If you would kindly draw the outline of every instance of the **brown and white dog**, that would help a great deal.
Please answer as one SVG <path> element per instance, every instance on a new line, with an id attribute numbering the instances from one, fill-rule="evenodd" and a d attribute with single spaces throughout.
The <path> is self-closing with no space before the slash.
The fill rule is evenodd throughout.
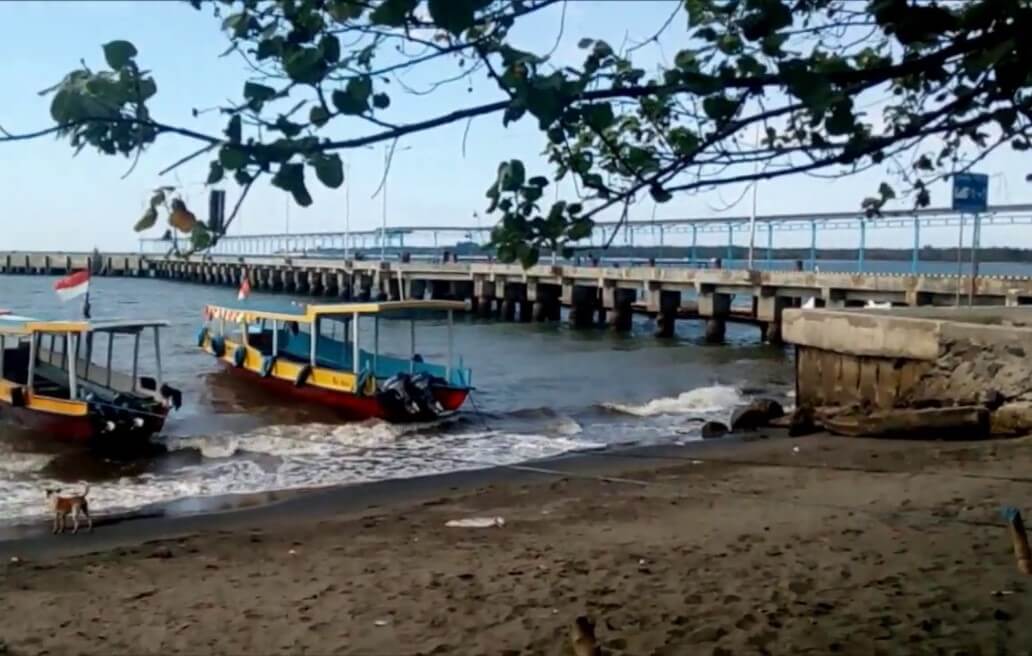
<path id="1" fill-rule="evenodd" d="M 84 516 L 88 523 L 88 530 L 92 532 L 92 520 L 89 514 L 88 503 L 86 497 L 89 491 L 89 485 L 84 483 L 84 488 L 81 494 L 65 496 L 60 496 L 61 488 L 45 489 L 45 495 L 49 509 L 54 515 L 53 534 L 64 533 L 66 519 L 69 514 L 73 517 L 73 534 L 78 532 L 80 515 Z"/>

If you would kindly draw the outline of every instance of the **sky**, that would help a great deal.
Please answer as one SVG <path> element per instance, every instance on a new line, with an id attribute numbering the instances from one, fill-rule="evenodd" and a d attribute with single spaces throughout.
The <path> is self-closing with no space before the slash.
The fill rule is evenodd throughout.
<path id="1" fill-rule="evenodd" d="M 140 65 L 153 72 L 159 92 L 150 104 L 155 119 L 212 134 L 220 133 L 225 119 L 212 113 L 194 117 L 191 111 L 237 100 L 250 69 L 236 56 L 219 57 L 229 43 L 209 11 L 198 12 L 181 2 L 0 2 L 0 90 L 0 126 L 14 134 L 50 127 L 49 100 L 37 92 L 56 83 L 82 59 L 99 69 L 104 62 L 100 45 L 116 38 L 136 43 Z M 0 238 L 0 250 L 137 250 L 138 240 L 130 228 L 144 210 L 152 188 L 175 184 L 200 218 L 207 216 L 206 161 L 203 157 L 162 176 L 158 172 L 196 148 L 196 143 L 162 136 L 127 178 L 130 161 L 85 150 L 75 158 L 69 145 L 50 136 L 30 141 L 0 144 L 0 192 L 5 202 L 6 228 Z M 531 174 L 550 170 L 540 156 L 545 141 L 532 117 L 503 128 L 500 115 L 473 120 L 464 141 L 464 122 L 402 139 L 387 178 L 387 225 L 490 225 L 484 192 L 494 178 L 498 162 L 514 157 L 524 159 Z M 284 192 L 267 185 L 255 185 L 231 234 L 343 230 L 349 215 L 351 229 L 372 229 L 381 225 L 383 196 L 372 197 L 383 176 L 384 147 L 342 152 L 349 166 L 348 191 L 323 189 L 314 179 L 309 183 L 315 202 L 309 209 L 296 206 Z M 518 25 L 513 37 L 529 51 L 554 50 L 551 60 L 559 65 L 584 57 L 575 44 L 583 37 L 603 38 L 615 45 L 645 41 L 665 22 L 674 7 L 670 0 L 575 0 L 548 10 Z M 829 180 L 800 176 L 759 184 L 757 196 L 758 214 L 853 211 L 887 175 L 876 170 L 845 179 Z M 394 97 L 383 119 L 401 123 L 500 98 L 495 86 L 479 76 L 469 89 L 464 81 L 420 97 Z M 632 219 L 748 215 L 751 198 L 742 188 L 726 188 L 718 192 L 680 196 L 658 208 L 648 199 L 633 206 Z M 1032 185 L 1024 181 L 1030 162 L 1007 149 L 988 158 L 978 169 L 991 175 L 990 204 L 1032 203 Z M 670 60 L 686 40 L 687 26 L 681 13 L 657 43 L 637 51 L 644 65 Z M 984 230 L 984 245 L 1010 244 L 1032 247 L 1032 229 L 1014 226 Z M 334 122 L 325 133 L 330 138 L 356 137 L 376 129 L 362 121 Z M 878 230 L 867 235 L 870 246 L 909 246 L 910 236 L 897 230 Z M 955 245 L 956 229 L 923 231 L 923 244 Z M 855 246 L 856 236 L 847 232 L 822 235 L 821 246 Z M 776 246 L 796 246 L 808 242 L 808 235 L 780 233 Z M 933 207 L 949 205 L 949 188 L 943 183 L 932 190 Z M 233 183 L 225 186 L 231 207 L 240 191 Z M 405 81 L 417 87 L 431 79 L 418 76 Z M 147 236 L 160 236 L 163 228 L 156 228 Z"/>

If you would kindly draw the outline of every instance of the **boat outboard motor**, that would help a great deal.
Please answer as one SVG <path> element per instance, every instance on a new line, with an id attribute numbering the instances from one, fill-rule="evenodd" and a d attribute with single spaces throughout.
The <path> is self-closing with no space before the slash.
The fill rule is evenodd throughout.
<path id="1" fill-rule="evenodd" d="M 410 394 L 419 406 L 421 410 L 425 413 L 437 416 L 443 413 L 444 409 L 434 396 L 432 389 L 433 377 L 425 373 L 418 373 L 411 377 L 409 381 L 412 390 Z"/>
<path id="2" fill-rule="evenodd" d="M 380 401 L 392 409 L 411 416 L 417 415 L 421 409 L 411 394 L 411 387 L 408 374 L 400 373 L 393 376 L 383 383 Z"/>
<path id="3" fill-rule="evenodd" d="M 168 406 L 178 410 L 182 407 L 182 395 L 181 391 L 166 384 L 162 384 L 160 391 L 162 398 Z"/>

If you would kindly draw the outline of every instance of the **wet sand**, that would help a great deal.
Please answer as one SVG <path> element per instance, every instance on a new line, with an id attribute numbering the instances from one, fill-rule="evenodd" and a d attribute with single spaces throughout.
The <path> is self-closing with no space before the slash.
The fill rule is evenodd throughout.
<path id="1" fill-rule="evenodd" d="M 1030 511 L 1032 440 L 987 443 L 881 442 L 814 436 L 562 458 L 547 465 L 569 471 L 565 478 L 512 470 L 465 473 L 288 496 L 277 503 L 227 513 L 146 519 L 102 525 L 91 535 L 34 535 L 0 543 L 0 649 L 10 654 L 220 653 L 477 654 L 569 654 L 568 625 L 581 613 L 593 618 L 605 654 L 1026 654 L 1032 646 L 1028 582 L 1018 571 L 999 508 L 1007 503 Z M 504 528 L 448 529 L 445 521 L 471 516 L 504 516 Z M 628 479 L 603 482 L 589 475 Z"/>

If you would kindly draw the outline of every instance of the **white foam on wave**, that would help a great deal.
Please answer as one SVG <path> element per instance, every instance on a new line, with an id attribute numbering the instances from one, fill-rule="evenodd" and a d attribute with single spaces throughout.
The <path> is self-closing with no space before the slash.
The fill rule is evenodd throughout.
<path id="1" fill-rule="evenodd" d="M 52 455 L 16 452 L 11 451 L 9 452 L 0 452 L 0 472 L 14 474 L 22 474 L 40 471 L 53 459 Z"/>
<path id="2" fill-rule="evenodd" d="M 640 417 L 652 417 L 662 415 L 706 414 L 725 412 L 744 402 L 744 398 L 735 387 L 717 385 L 708 387 L 698 388 L 682 393 L 675 397 L 661 397 L 639 405 L 614 403 L 606 403 L 602 406 L 611 410 Z"/>
<path id="3" fill-rule="evenodd" d="M 442 433 L 425 431 L 425 426 L 394 426 L 377 421 L 358 424 L 332 425 L 272 426 L 243 434 L 169 439 L 165 442 L 172 448 L 198 448 L 204 457 L 200 463 L 165 472 L 90 484 L 91 509 L 97 516 L 133 509 L 144 505 L 190 498 L 341 485 L 508 465 L 569 452 L 605 448 L 604 444 L 560 435 L 530 434 L 500 431 Z M 53 483 L 67 488 L 70 484 L 36 478 L 30 481 L 12 481 L 9 494 L 0 497 L 0 519 L 21 521 L 46 515 L 41 490 Z"/>
<path id="4" fill-rule="evenodd" d="M 210 435 L 166 438 L 164 444 L 171 450 L 196 448 L 207 459 L 229 458 L 240 453 L 248 453 L 278 456 L 299 455 L 332 455 L 341 446 L 360 448 L 381 446 L 392 443 L 401 435 L 419 427 L 398 427 L 383 422 L 372 421 L 360 423 L 338 425 L 320 424 L 294 425 L 274 425 L 240 434 L 234 433 L 222 433 Z"/>

